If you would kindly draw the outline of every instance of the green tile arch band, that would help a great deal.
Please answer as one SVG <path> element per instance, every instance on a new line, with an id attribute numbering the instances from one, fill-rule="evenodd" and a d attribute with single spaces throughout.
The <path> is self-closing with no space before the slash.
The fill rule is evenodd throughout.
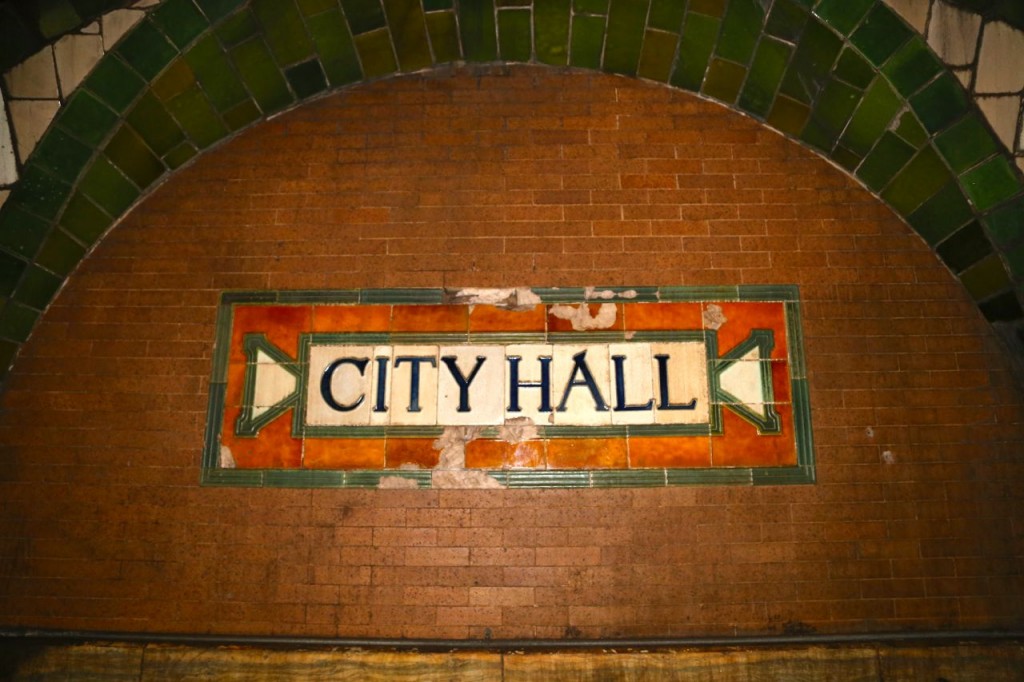
<path id="1" fill-rule="evenodd" d="M 921 37 L 878 0 L 516 0 L 164 0 L 104 56 L 64 106 L 28 160 L 0 215 L 0 367 L 7 369 L 58 289 L 85 255 L 138 199 L 168 174 L 218 142 L 274 114 L 329 91 L 454 62 L 531 64 L 587 69 L 639 78 L 710 97 L 805 145 L 845 169 L 906 219 L 956 274 L 988 320 L 1015 331 L 1018 342 L 1024 344 L 1024 319 L 1019 288 L 1024 270 L 1024 195 L 1019 171 L 954 76 L 939 61 Z"/>

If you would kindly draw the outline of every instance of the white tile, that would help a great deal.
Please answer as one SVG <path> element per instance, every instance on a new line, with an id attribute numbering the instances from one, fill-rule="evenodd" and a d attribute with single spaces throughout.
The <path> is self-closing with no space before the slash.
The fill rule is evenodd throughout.
<path id="1" fill-rule="evenodd" d="M 651 343 L 652 365 L 655 382 L 656 407 L 655 422 L 659 424 L 702 424 L 710 421 L 706 347 L 702 341 Z M 696 400 L 693 409 L 663 409 L 664 405 L 673 406 L 689 404 L 691 400 Z M 664 364 L 668 381 L 663 388 L 660 377 L 660 363 Z M 668 360 L 660 361 L 656 358 L 660 355 L 667 356 Z"/>
<path id="2" fill-rule="evenodd" d="M 505 380 L 505 354 L 503 346 L 449 346 L 439 348 L 439 372 L 437 402 L 437 422 L 441 425 L 498 425 L 504 422 Z M 469 411 L 459 412 L 463 389 L 459 382 L 466 383 L 465 396 Z M 455 357 L 454 364 L 461 377 L 458 381 L 444 358 Z"/>
<path id="3" fill-rule="evenodd" d="M 931 0 L 885 0 L 885 3 L 898 13 L 911 26 L 923 35 L 925 31 L 925 27 L 927 20 L 929 7 Z"/>
<path id="4" fill-rule="evenodd" d="M 291 395 L 297 387 L 297 378 L 291 373 L 285 369 L 276 361 L 262 351 L 257 351 L 257 362 L 254 380 L 254 416 L 258 416 L 281 402 Z"/>
<path id="5" fill-rule="evenodd" d="M 32 98 L 53 99 L 59 96 L 53 53 L 50 47 L 46 47 L 9 70 L 4 76 L 9 95 L 13 98 Z"/>
<path id="6" fill-rule="evenodd" d="M 553 358 L 553 346 L 549 344 L 520 344 L 507 346 L 505 351 L 506 357 L 505 386 L 503 398 L 506 419 L 528 418 L 538 425 L 552 424 L 554 404 L 551 359 L 548 364 L 549 378 L 546 386 L 526 385 L 524 384 L 541 384 L 543 373 L 541 358 Z M 517 364 L 519 387 L 513 391 L 511 370 L 508 358 L 520 358 Z M 511 410 L 512 405 L 511 400 L 514 394 L 517 398 L 519 410 Z M 544 411 L 540 409 L 546 401 L 550 405 L 549 409 Z"/>
<path id="7" fill-rule="evenodd" d="M 23 161 L 29 157 L 41 137 L 45 132 L 59 108 L 59 102 L 55 100 L 12 100 L 9 104 L 12 122 L 12 127 L 16 141 L 19 158 Z"/>
<path id="8" fill-rule="evenodd" d="M 372 385 L 374 348 L 369 346 L 315 345 L 310 348 L 309 369 L 306 391 L 306 424 L 313 425 L 349 426 L 369 424 L 373 400 Z M 347 362 L 335 365 L 336 361 L 347 358 L 366 363 L 361 373 L 358 365 Z M 327 399 L 324 395 L 323 380 L 327 371 L 331 372 Z M 328 402 L 328 398 L 341 407 L 355 406 L 349 410 L 338 410 Z"/>
<path id="9" fill-rule="evenodd" d="M 956 66 L 971 64 L 974 60 L 978 35 L 981 25 L 981 17 L 977 14 L 961 10 L 939 0 L 933 5 L 931 20 L 929 24 L 927 41 L 942 60 L 951 65 Z"/>
<path id="10" fill-rule="evenodd" d="M 97 34 L 101 33 L 99 21 L 95 21 L 78 29 L 78 33 L 87 34 Z"/>
<path id="11" fill-rule="evenodd" d="M 555 411 L 554 425 L 611 425 L 611 375 L 608 345 L 555 344 L 553 348 L 552 395 L 553 407 Z M 594 394 L 595 388 L 599 395 Z"/>
<path id="12" fill-rule="evenodd" d="M 63 37 L 54 45 L 54 54 L 62 93 L 65 97 L 69 96 L 91 70 L 103 55 L 103 41 L 101 35 L 81 35 L 71 34 Z"/>
<path id="13" fill-rule="evenodd" d="M 117 41 L 145 16 L 144 12 L 140 10 L 125 9 L 112 11 L 104 15 L 101 19 L 101 25 L 104 49 L 108 51 L 115 45 Z"/>
<path id="14" fill-rule="evenodd" d="M 1020 105 L 1020 97 L 1013 95 L 995 97 L 979 97 L 975 100 L 996 134 L 1008 149 L 1013 149 L 1014 141 L 1017 136 Z"/>
<path id="15" fill-rule="evenodd" d="M 391 414 L 391 389 L 393 350 L 392 346 L 378 346 L 373 349 L 371 372 L 372 376 L 369 398 L 372 402 L 370 411 L 369 424 L 376 426 L 386 425 L 390 422 Z M 379 395 L 383 387 L 383 396 Z"/>
<path id="16" fill-rule="evenodd" d="M 976 83 L 976 93 L 1000 93 L 1019 92 L 1024 88 L 1024 33 L 1002 22 L 992 21 L 984 25 Z"/>
<path id="17" fill-rule="evenodd" d="M 623 343 L 609 345 L 609 356 L 611 364 L 611 388 L 608 400 L 612 407 L 612 424 L 654 424 L 654 395 L 654 366 L 652 359 L 650 343 Z M 615 360 L 615 356 L 622 356 L 621 367 L 622 406 L 619 399 L 620 379 Z"/>
<path id="18" fill-rule="evenodd" d="M 762 361 L 759 347 L 755 347 L 738 361 L 730 365 L 719 374 L 719 384 L 722 389 L 733 397 L 737 403 L 745 405 L 755 413 L 764 414 L 764 406 L 765 400 L 763 379 L 766 373 L 770 376 L 770 364 Z"/>
<path id="19" fill-rule="evenodd" d="M 391 384 L 390 423 L 394 425 L 435 425 L 437 421 L 438 350 L 438 346 L 395 346 L 391 369 Z"/>
<path id="20" fill-rule="evenodd" d="M 13 140 L 5 106 L 3 100 L 3 95 L 0 91 L 0 186 L 13 184 L 18 180 L 17 163 L 13 144 Z"/>
<path id="21" fill-rule="evenodd" d="M 1017 156 L 1016 159 L 1016 164 L 1021 171 L 1024 172 L 1024 156 Z M 2 198 L 0 198 L 0 205 L 2 205 Z"/>

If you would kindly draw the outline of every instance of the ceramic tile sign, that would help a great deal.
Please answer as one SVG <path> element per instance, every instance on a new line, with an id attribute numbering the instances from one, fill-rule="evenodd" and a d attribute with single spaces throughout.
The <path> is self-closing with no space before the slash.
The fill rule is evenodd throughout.
<path id="1" fill-rule="evenodd" d="M 203 467 L 204 483 L 249 486 L 426 487 L 554 487 L 663 486 L 699 483 L 767 484 L 813 482 L 814 470 L 798 294 L 795 286 L 710 287 L 308 291 L 224 293 L 219 313 Z"/>

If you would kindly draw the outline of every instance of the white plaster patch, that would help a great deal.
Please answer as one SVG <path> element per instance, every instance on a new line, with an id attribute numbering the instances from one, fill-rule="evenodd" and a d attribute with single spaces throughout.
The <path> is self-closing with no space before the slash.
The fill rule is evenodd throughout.
<path id="1" fill-rule="evenodd" d="M 432 443 L 433 447 L 440 452 L 439 462 L 434 469 L 463 469 L 465 465 L 465 448 L 467 444 L 478 438 L 481 432 L 481 427 L 465 426 L 446 426 L 441 436 Z"/>
<path id="2" fill-rule="evenodd" d="M 98 35 L 80 35 L 70 34 L 60 39 L 54 46 L 54 53 L 60 84 L 61 91 L 65 97 L 69 96 L 91 70 L 104 54 L 102 37 Z"/>
<path id="3" fill-rule="evenodd" d="M 541 298 L 530 289 L 525 287 L 517 288 L 466 288 L 460 289 L 451 294 L 451 302 L 472 305 L 490 305 L 500 308 L 513 311 L 526 311 L 531 310 L 542 303 Z"/>
<path id="4" fill-rule="evenodd" d="M 588 300 L 593 300 L 597 299 L 610 300 L 617 297 L 628 300 L 635 299 L 638 295 L 636 291 L 631 289 L 616 293 L 615 291 L 606 289 L 598 290 L 594 287 L 586 287 L 584 291 L 584 298 Z"/>
<path id="5" fill-rule="evenodd" d="M 945 62 L 954 66 L 967 65 L 974 61 L 978 35 L 981 25 L 981 17 L 977 14 L 961 10 L 940 0 L 933 5 L 932 15 L 928 30 L 928 43 Z"/>
<path id="6" fill-rule="evenodd" d="M 504 424 L 499 428 L 498 436 L 498 440 L 512 444 L 518 444 L 539 438 L 539 430 L 533 420 L 528 417 L 517 417 L 504 420 Z"/>
<path id="7" fill-rule="evenodd" d="M 10 98 L 19 98 L 56 99 L 59 94 L 52 50 L 48 47 L 41 50 L 9 70 L 4 76 Z"/>
<path id="8" fill-rule="evenodd" d="M 702 314 L 704 327 L 714 330 L 719 329 L 727 320 L 723 313 L 721 307 L 715 304 L 709 304 Z"/>
<path id="9" fill-rule="evenodd" d="M 219 452 L 219 467 L 230 469 L 236 468 L 236 464 L 231 451 L 227 446 L 221 445 Z"/>
<path id="10" fill-rule="evenodd" d="M 616 305 L 609 303 L 602 303 L 596 315 L 591 315 L 588 303 L 584 303 L 577 306 L 562 304 L 551 306 L 550 313 L 558 318 L 570 321 L 573 329 L 577 331 L 582 331 L 609 328 L 615 324 L 617 313 Z"/>
<path id="11" fill-rule="evenodd" d="M 414 479 L 398 476 L 384 476 L 379 480 L 378 489 L 415 489 L 419 487 L 418 482 Z"/>
<path id="12" fill-rule="evenodd" d="M 889 465 L 894 464 L 896 460 L 894 453 L 891 451 L 887 450 L 882 453 L 881 458 L 883 463 Z"/>
<path id="13" fill-rule="evenodd" d="M 976 93 L 1001 93 L 1018 92 L 1024 88 L 1024 33 L 1002 22 L 993 21 L 986 24 L 983 30 L 982 44 L 978 61 L 978 70 L 976 82 Z"/>

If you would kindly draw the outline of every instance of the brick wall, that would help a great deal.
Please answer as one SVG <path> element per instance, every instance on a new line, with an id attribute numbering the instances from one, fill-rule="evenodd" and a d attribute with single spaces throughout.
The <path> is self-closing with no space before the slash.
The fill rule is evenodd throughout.
<path id="1" fill-rule="evenodd" d="M 1015 627 L 1022 624 L 1021 401 L 1005 352 L 953 277 L 887 208 L 827 163 L 749 120 L 693 97 L 626 79 L 526 68 L 427 73 L 340 93 L 277 119 L 207 154 L 149 197 L 91 253 L 46 314 L 13 369 L 0 410 L 0 624 L 9 627 L 362 637 L 557 638 Z M 217 298 L 223 289 L 752 284 L 793 282 L 801 286 L 819 482 L 811 486 L 537 491 L 411 491 L 227 489 L 198 487 Z"/>

